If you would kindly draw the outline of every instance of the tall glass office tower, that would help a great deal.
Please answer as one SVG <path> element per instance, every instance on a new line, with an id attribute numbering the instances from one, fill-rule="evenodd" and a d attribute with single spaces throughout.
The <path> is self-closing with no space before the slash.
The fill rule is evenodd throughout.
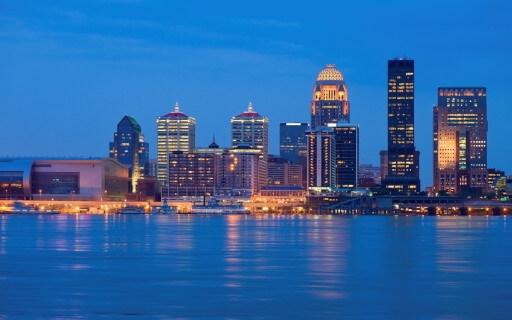
<path id="1" fill-rule="evenodd" d="M 358 184 L 359 160 L 359 127 L 358 125 L 341 122 L 334 126 L 332 126 L 334 143 L 335 143 L 335 156 L 336 188 L 343 189 L 348 189 L 357 188 Z"/>
<path id="2" fill-rule="evenodd" d="M 388 172 L 383 184 L 392 193 L 415 193 L 420 191 L 419 166 L 419 153 L 415 147 L 415 142 L 414 103 L 415 99 L 414 90 L 414 60 L 400 58 L 388 61 L 388 148 L 387 152 Z"/>

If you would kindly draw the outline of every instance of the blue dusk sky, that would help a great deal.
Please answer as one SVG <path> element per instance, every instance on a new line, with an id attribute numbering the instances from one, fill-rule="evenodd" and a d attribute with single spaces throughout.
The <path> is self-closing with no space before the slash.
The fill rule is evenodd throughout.
<path id="1" fill-rule="evenodd" d="M 343 73 L 348 86 L 352 121 L 361 125 L 361 162 L 378 164 L 379 150 L 386 148 L 386 93 L 387 59 L 405 55 L 416 60 L 416 142 L 421 154 L 421 174 L 423 186 L 430 185 L 432 168 L 432 108 L 436 102 L 436 87 L 441 86 L 486 86 L 488 91 L 489 147 L 489 166 L 512 172 L 510 144 L 512 51 L 512 1 L 445 0 L 417 1 L 396 0 L 354 1 L 142 1 L 133 0 L 17 1 L 0 0 L 0 126 L 2 133 L 0 156 L 106 156 L 117 123 L 125 113 L 134 116 L 141 125 L 154 156 L 156 135 L 156 117 L 170 111 L 176 101 L 180 102 L 183 111 L 197 118 L 197 145 L 207 145 L 214 133 L 220 145 L 229 145 L 229 118 L 245 109 L 251 100 L 256 110 L 270 118 L 270 150 L 278 153 L 278 123 L 289 121 L 308 121 L 312 87 L 317 73 L 325 64 L 334 63 Z"/>

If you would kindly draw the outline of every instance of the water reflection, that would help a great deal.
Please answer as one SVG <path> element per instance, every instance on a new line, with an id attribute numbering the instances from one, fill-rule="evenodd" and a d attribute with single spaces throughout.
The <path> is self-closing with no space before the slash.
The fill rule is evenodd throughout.
<path id="1" fill-rule="evenodd" d="M 512 310 L 508 303 L 512 281 L 511 234 L 505 217 L 363 217 L 263 215 L 259 216 L 127 216 L 113 215 L 97 216 L 75 215 L 41 216 L 3 215 L 0 220 L 0 318 L 120 318 L 130 316 L 140 318 L 282 318 L 416 318 L 419 314 L 426 318 L 506 318 Z"/>
<path id="2" fill-rule="evenodd" d="M 444 217 L 436 220 L 436 240 L 437 250 L 436 259 L 438 270 L 442 272 L 457 273 L 468 273 L 477 271 L 472 263 L 473 259 L 472 254 L 475 244 L 483 240 L 482 233 L 472 231 L 484 228 L 488 228 L 488 218 L 475 220 L 470 217 L 464 218 Z M 451 281 L 445 284 L 451 287 L 458 285 L 455 281 Z"/>
<path id="3" fill-rule="evenodd" d="M 342 299 L 346 294 L 343 290 L 343 278 L 346 267 L 346 258 L 347 252 L 350 248 L 350 244 L 346 241 L 349 237 L 349 228 L 346 228 L 350 221 L 346 219 L 338 219 L 334 220 L 331 216 L 324 217 L 314 216 L 308 228 L 307 237 L 305 241 L 308 248 L 307 253 L 307 259 L 309 263 L 308 272 L 308 278 L 313 280 L 306 284 L 308 292 L 322 299 Z"/>

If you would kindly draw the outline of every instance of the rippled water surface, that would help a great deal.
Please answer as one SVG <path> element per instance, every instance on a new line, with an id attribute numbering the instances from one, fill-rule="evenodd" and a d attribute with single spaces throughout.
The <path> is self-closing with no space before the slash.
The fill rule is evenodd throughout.
<path id="1" fill-rule="evenodd" d="M 64 215 L 42 216 L 2 215 L 0 219 L 0 319 L 27 318 L 88 319 L 92 318 L 181 319 L 333 319 L 348 318 L 389 319 L 510 319 L 512 315 L 512 245 L 511 218 L 497 217 L 330 217 L 270 216 L 260 217 L 238 216 L 118 216 Z"/>

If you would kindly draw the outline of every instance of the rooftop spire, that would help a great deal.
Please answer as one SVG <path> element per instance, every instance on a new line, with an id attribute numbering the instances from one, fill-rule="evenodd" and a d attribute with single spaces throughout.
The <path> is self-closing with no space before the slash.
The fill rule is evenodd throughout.
<path id="1" fill-rule="evenodd" d="M 212 143 L 209 146 L 210 149 L 215 149 L 219 148 L 219 146 L 215 141 L 215 135 L 213 135 Z"/>
<path id="2" fill-rule="evenodd" d="M 252 102 L 249 102 L 247 111 L 250 112 L 255 112 L 253 110 L 253 106 Z"/>
<path id="3" fill-rule="evenodd" d="M 180 107 L 178 102 L 175 103 L 174 112 L 180 112 Z"/>

